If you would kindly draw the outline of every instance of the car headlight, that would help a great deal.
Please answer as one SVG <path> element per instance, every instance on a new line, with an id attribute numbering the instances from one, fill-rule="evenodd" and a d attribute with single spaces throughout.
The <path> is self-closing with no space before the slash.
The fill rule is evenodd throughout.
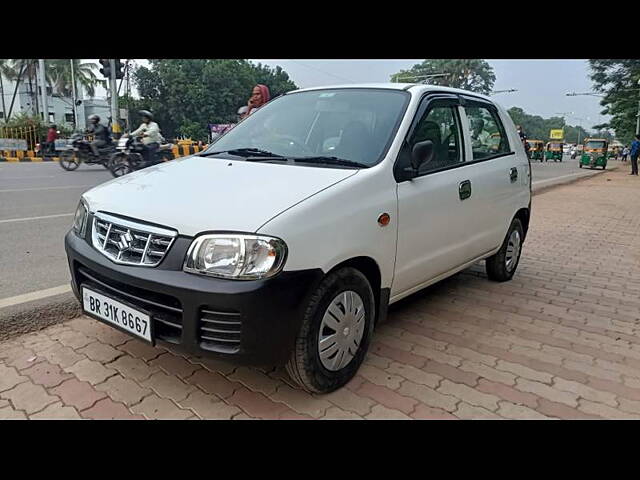
<path id="1" fill-rule="evenodd" d="M 208 275 L 216 277 L 243 280 L 261 279 L 270 277 L 278 273 L 283 267 L 287 252 L 286 244 L 278 238 L 258 235 L 232 234 L 206 234 L 198 237 L 193 241 L 188 251 L 183 268 L 185 272 Z"/>
<path id="2" fill-rule="evenodd" d="M 73 229 L 76 234 L 81 237 L 85 236 L 87 222 L 89 209 L 87 205 L 83 199 L 81 199 L 76 210 L 73 222 Z"/>

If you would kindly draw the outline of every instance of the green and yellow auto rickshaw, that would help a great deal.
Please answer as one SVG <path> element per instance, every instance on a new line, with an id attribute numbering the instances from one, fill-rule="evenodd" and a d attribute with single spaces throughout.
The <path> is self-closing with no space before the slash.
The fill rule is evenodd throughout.
<path id="1" fill-rule="evenodd" d="M 540 140 L 527 140 L 529 147 L 529 158 L 532 160 L 539 160 L 540 162 L 544 161 L 544 142 Z"/>
<path id="2" fill-rule="evenodd" d="M 563 142 L 553 141 L 548 143 L 546 147 L 545 157 L 546 161 L 552 160 L 556 162 L 558 161 L 562 162 L 563 154 Z"/>
<path id="3" fill-rule="evenodd" d="M 581 168 L 584 166 L 592 168 L 598 167 L 602 167 L 603 170 L 606 169 L 608 148 L 608 142 L 606 139 L 596 138 L 586 138 L 584 144 L 584 149 L 580 158 L 579 167 Z"/>

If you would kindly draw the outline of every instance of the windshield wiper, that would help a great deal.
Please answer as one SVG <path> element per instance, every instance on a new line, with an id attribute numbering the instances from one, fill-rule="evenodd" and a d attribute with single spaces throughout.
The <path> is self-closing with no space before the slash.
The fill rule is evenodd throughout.
<path id="1" fill-rule="evenodd" d="M 282 158 L 282 156 L 276 154 L 268 151 L 255 148 L 248 148 L 239 148 L 233 149 L 214 152 L 204 152 L 198 155 L 203 157 L 216 155 L 226 153 L 233 155 L 244 156 L 260 156 L 275 157 Z"/>
<path id="2" fill-rule="evenodd" d="M 291 157 L 295 162 L 310 163 L 322 163 L 331 165 L 348 166 L 360 168 L 369 168 L 370 165 L 355 161 L 340 158 L 333 156 L 311 156 L 309 157 Z"/>

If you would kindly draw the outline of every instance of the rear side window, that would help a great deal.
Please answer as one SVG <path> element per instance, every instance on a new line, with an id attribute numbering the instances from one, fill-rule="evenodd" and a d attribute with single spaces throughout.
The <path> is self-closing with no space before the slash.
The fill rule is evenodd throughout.
<path id="1" fill-rule="evenodd" d="M 496 111 L 490 108 L 482 106 L 466 106 L 465 112 L 469 120 L 470 133 L 472 145 L 473 160 L 477 160 L 511 152 L 504 127 L 498 116 Z"/>

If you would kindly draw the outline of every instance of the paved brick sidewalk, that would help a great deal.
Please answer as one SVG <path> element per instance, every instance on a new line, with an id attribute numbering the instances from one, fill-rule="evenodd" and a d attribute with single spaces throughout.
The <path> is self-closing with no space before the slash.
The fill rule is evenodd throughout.
<path id="1" fill-rule="evenodd" d="M 240 367 L 206 359 L 182 356 L 164 348 L 153 348 L 85 317 L 0 343 L 0 418 L 155 418 L 166 419 L 331 418 L 405 419 L 410 418 L 640 418 L 640 180 L 620 172 L 611 172 L 534 197 L 532 223 L 519 270 L 512 282 L 500 284 L 487 281 L 481 264 L 391 307 L 389 322 L 377 329 L 368 358 L 355 379 L 346 388 L 326 396 L 312 396 L 296 388 L 282 370 Z"/>

